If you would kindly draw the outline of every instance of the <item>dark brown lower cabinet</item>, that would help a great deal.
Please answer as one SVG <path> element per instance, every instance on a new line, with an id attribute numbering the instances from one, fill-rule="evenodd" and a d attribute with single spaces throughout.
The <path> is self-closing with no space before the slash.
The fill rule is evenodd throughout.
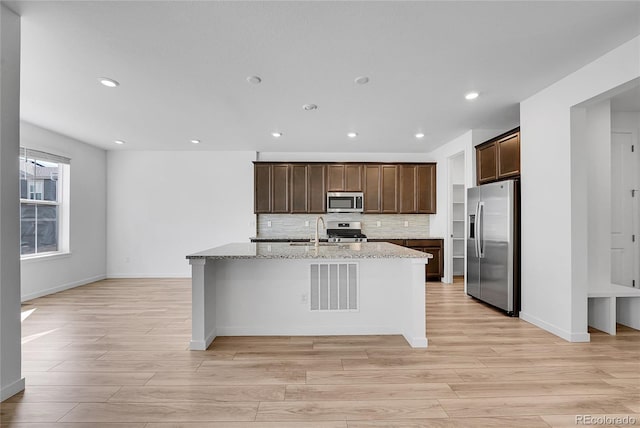
<path id="1" fill-rule="evenodd" d="M 441 280 L 444 273 L 444 269 L 443 264 L 444 260 L 443 255 L 443 239 L 408 239 L 406 242 L 406 246 L 412 249 L 432 254 L 433 258 L 429 260 L 428 264 L 426 266 L 426 278 L 429 280 Z"/>
<path id="2" fill-rule="evenodd" d="M 369 242 L 387 242 L 420 251 L 432 254 L 433 258 L 431 258 L 426 266 L 425 276 L 427 280 L 433 280 L 440 281 L 444 274 L 443 239 L 369 239 Z"/>

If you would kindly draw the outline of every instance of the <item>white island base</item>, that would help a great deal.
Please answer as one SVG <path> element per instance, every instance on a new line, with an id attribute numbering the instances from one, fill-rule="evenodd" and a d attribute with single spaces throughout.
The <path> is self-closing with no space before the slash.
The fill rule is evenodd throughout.
<path id="1" fill-rule="evenodd" d="M 243 258 L 189 257 L 192 269 L 192 339 L 189 346 L 193 350 L 206 350 L 216 336 L 233 336 L 262 335 L 277 336 L 306 335 L 310 336 L 329 335 L 377 335 L 402 334 L 412 347 L 427 347 L 425 308 L 425 266 L 428 255 L 417 253 L 405 258 L 327 258 L 338 253 L 324 248 L 307 250 L 303 258 Z M 272 251 L 285 244 L 247 244 L 262 245 Z M 393 244 L 365 244 L 385 249 Z M 318 253 L 320 257 L 309 257 L 309 251 Z"/>

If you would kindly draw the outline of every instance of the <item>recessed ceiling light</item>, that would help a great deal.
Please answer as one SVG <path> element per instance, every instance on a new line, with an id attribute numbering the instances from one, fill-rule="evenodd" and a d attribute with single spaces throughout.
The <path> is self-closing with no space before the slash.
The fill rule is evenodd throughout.
<path id="1" fill-rule="evenodd" d="M 355 79 L 355 83 L 362 85 L 366 84 L 369 82 L 369 78 L 366 76 L 360 76 Z"/>
<path id="2" fill-rule="evenodd" d="M 109 78 L 104 77 L 100 77 L 102 78 L 99 78 L 99 82 L 103 85 L 107 87 L 113 88 L 118 86 L 121 84 L 117 81 Z"/>
<path id="3" fill-rule="evenodd" d="M 246 78 L 247 82 L 251 83 L 252 84 L 259 84 L 263 81 L 262 80 L 259 76 L 254 75 Z"/>
<path id="4" fill-rule="evenodd" d="M 415 136 L 416 138 L 421 139 L 425 137 L 425 134 L 420 132 L 418 133 L 416 133 Z"/>
<path id="5" fill-rule="evenodd" d="M 466 94 L 465 95 L 465 99 L 468 100 L 473 100 L 477 98 L 478 98 L 479 94 L 478 92 L 470 92 Z"/>
<path id="6" fill-rule="evenodd" d="M 126 143 L 122 140 L 114 140 L 114 143 L 120 145 L 122 145 Z"/>
<path id="7" fill-rule="evenodd" d="M 194 144 L 199 144 L 201 141 L 197 139 L 193 139 L 189 141 Z"/>
<path id="8" fill-rule="evenodd" d="M 355 138 L 359 135 L 355 132 L 348 132 L 347 135 L 350 138 Z"/>
<path id="9" fill-rule="evenodd" d="M 309 111 L 314 110 L 315 110 L 319 107 L 317 105 L 313 104 L 306 104 L 302 106 L 303 110 Z"/>
<path id="10" fill-rule="evenodd" d="M 272 132 L 271 134 L 274 138 L 278 138 L 282 136 L 283 135 L 282 132 Z"/>

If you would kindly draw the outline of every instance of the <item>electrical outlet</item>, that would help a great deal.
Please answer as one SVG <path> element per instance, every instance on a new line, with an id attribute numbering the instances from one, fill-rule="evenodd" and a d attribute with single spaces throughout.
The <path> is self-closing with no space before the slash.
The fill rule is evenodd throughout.
<path id="1" fill-rule="evenodd" d="M 267 221 L 267 227 L 270 227 L 268 228 L 272 227 L 272 223 L 269 219 L 269 221 Z"/>
<path id="2" fill-rule="evenodd" d="M 376 223 L 376 227 L 381 227 L 381 221 L 377 221 Z"/>
<path id="3" fill-rule="evenodd" d="M 308 220 L 306 220 L 305 223 L 305 227 L 309 227 L 310 224 Z"/>
<path id="4" fill-rule="evenodd" d="M 404 221 L 404 227 L 408 227 L 409 226 L 409 222 L 408 221 Z"/>
<path id="5" fill-rule="evenodd" d="M 302 294 L 301 297 L 300 303 L 304 304 L 308 303 L 308 295 L 306 294 Z"/>

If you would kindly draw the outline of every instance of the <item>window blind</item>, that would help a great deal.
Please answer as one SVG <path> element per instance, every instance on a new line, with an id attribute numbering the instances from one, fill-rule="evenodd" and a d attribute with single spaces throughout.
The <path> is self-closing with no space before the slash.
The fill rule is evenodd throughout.
<path id="1" fill-rule="evenodd" d="M 20 149 L 20 157 L 31 158 L 37 160 L 53 162 L 61 164 L 70 164 L 70 158 L 41 151 L 22 147 Z"/>

